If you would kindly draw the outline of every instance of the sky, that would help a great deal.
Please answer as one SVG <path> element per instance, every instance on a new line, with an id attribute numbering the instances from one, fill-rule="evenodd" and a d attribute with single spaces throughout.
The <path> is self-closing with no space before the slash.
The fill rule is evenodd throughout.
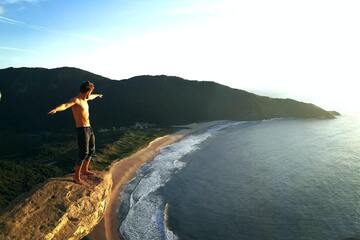
<path id="1" fill-rule="evenodd" d="M 79 68 L 114 79 L 123 79 L 139 75 L 156 75 L 163 74 L 182 77 L 186 79 L 214 81 L 235 88 L 242 89 L 266 96 L 294 99 L 315 104 L 328 110 L 336 110 L 342 112 L 360 112 L 359 82 L 360 78 L 360 0 L 304 0 L 300 1 L 284 0 L 250 0 L 110 0 L 78 0 L 74 1 L 54 0 L 0 0 L 0 68 L 13 67 L 39 67 L 52 68 L 66 66 Z"/>

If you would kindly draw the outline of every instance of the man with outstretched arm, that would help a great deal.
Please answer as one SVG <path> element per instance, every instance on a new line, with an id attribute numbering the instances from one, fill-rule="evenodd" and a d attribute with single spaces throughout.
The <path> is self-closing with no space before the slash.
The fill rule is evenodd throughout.
<path id="1" fill-rule="evenodd" d="M 94 173 L 88 170 L 89 164 L 91 159 L 95 152 L 95 136 L 91 127 L 89 117 L 89 110 L 88 101 L 97 98 L 102 98 L 103 94 L 92 94 L 94 88 L 94 84 L 89 81 L 83 81 L 80 87 L 80 92 L 78 96 L 74 97 L 67 102 L 62 104 L 51 110 L 48 114 L 54 114 L 60 111 L 63 111 L 71 107 L 72 113 L 75 121 L 77 133 L 78 146 L 79 150 L 79 157 L 75 164 L 75 168 L 74 181 L 79 184 L 83 184 L 80 175 L 94 175 Z"/>

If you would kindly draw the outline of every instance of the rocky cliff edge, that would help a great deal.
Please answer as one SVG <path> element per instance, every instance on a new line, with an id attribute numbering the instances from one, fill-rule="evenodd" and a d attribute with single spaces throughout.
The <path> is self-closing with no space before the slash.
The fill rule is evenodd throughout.
<path id="1" fill-rule="evenodd" d="M 110 199 L 112 183 L 111 174 L 103 172 L 96 172 L 96 176 L 86 176 L 82 179 L 87 183 L 83 185 L 74 184 L 70 175 L 60 178 L 53 178 L 31 191 L 27 196 L 19 197 L 13 205 L 0 218 L 0 239 L 9 239 L 13 240 L 18 239 L 24 240 L 29 239 L 51 239 L 55 240 L 60 239 L 80 239 L 88 234 L 101 219 Z"/>

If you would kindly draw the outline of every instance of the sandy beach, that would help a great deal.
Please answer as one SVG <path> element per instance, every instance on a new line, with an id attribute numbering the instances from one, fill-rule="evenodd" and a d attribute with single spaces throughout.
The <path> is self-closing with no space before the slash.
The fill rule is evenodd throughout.
<path id="1" fill-rule="evenodd" d="M 175 127 L 187 127 L 172 134 L 166 135 L 155 139 L 146 146 L 133 154 L 114 163 L 109 170 L 112 175 L 113 185 L 110 202 L 101 221 L 88 236 L 91 240 L 121 240 L 118 231 L 119 224 L 117 216 L 120 202 L 119 200 L 121 191 L 128 182 L 132 179 L 139 168 L 146 162 L 151 160 L 159 153 L 161 148 L 173 143 L 179 140 L 187 135 L 201 130 L 221 122 L 222 121 L 210 121 L 212 122 L 195 123 L 187 125 L 178 125 Z"/>

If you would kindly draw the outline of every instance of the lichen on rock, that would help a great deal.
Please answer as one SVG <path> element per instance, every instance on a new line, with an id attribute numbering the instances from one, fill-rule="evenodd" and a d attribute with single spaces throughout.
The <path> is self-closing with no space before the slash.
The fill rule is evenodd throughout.
<path id="1" fill-rule="evenodd" d="M 56 240 L 65 239 L 69 239 L 76 240 L 86 236 L 101 219 L 110 199 L 112 184 L 112 179 L 110 173 L 100 172 L 96 172 L 96 176 L 84 176 L 85 185 L 80 185 L 73 182 L 70 175 L 60 178 L 52 178 L 32 191 L 28 196 L 20 200 L 0 217 L 0 239 L 22 240 L 31 239 L 52 239 Z"/>

